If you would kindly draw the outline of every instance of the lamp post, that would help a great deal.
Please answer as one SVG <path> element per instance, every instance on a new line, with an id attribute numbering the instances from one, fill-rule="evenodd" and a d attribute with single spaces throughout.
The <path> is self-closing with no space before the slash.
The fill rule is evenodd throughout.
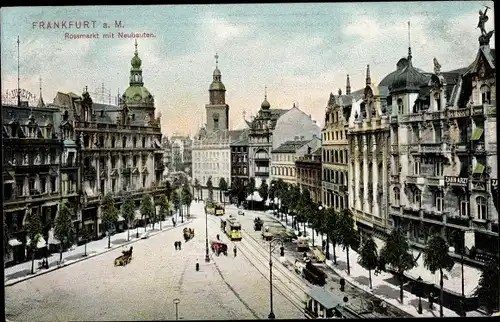
<path id="1" fill-rule="evenodd" d="M 315 227 L 313 227 L 312 232 L 313 230 L 313 234 L 312 238 L 313 237 L 312 241 L 313 243 L 313 247 L 315 246 L 314 235 L 314 231 Z M 318 209 L 320 213 L 323 209 L 322 204 L 321 206 L 320 204 L 318 208 Z"/>
<path id="2" fill-rule="evenodd" d="M 178 313 L 178 304 L 180 303 L 180 299 L 176 298 L 173 300 L 174 306 L 175 304 L 176 316 L 176 320 L 179 320 Z"/>
<path id="3" fill-rule="evenodd" d="M 268 316 L 269 319 L 275 319 L 275 315 L 273 309 L 273 294 L 272 273 L 272 268 L 273 264 L 272 257 L 272 253 L 275 247 L 279 244 L 283 244 L 282 240 L 279 238 L 273 238 L 269 243 L 269 259 L 270 279 L 269 277 L 270 285 L 270 312 Z"/>
<path id="4" fill-rule="evenodd" d="M 205 214 L 206 220 L 205 224 L 206 232 L 206 249 L 205 262 L 209 263 L 210 261 L 209 251 L 208 242 L 208 214 L 205 206 Z"/>
<path id="5" fill-rule="evenodd" d="M 417 310 L 418 314 L 422 314 L 422 304 L 421 300 L 423 288 L 423 281 L 420 275 L 417 280 L 416 280 L 418 284 L 417 283 L 417 288 L 418 294 L 417 294 L 419 299 L 418 304 L 418 308 Z"/>
<path id="6" fill-rule="evenodd" d="M 461 275 L 461 293 L 460 310 L 459 315 L 463 317 L 467 316 L 466 315 L 465 302 L 465 295 L 464 274 L 464 260 L 465 244 L 465 240 L 464 236 L 461 240 L 459 239 L 461 238 L 456 238 L 457 236 L 457 232 L 455 232 L 455 241 L 456 241 L 460 240 L 461 241 L 460 249 L 460 253 Z M 455 248 L 453 247 L 449 247 L 449 252 L 455 253 Z"/>

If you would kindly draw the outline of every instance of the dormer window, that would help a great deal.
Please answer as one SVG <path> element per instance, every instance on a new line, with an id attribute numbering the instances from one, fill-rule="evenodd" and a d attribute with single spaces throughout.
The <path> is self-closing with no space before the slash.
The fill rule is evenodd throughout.
<path id="1" fill-rule="evenodd" d="M 439 93 L 435 93 L 434 95 L 434 99 L 436 103 L 436 111 L 440 111 L 441 109 L 441 97 Z"/>
<path id="2" fill-rule="evenodd" d="M 104 110 L 101 110 L 100 113 L 100 117 L 103 118 L 104 116 Z"/>
<path id="3" fill-rule="evenodd" d="M 400 97 L 397 101 L 398 110 L 398 114 L 404 114 L 404 110 L 403 101 Z"/>
<path id="4" fill-rule="evenodd" d="M 487 85 L 482 85 L 480 89 L 481 93 L 481 100 L 482 104 L 490 104 L 491 98 L 491 91 L 489 86 Z"/>

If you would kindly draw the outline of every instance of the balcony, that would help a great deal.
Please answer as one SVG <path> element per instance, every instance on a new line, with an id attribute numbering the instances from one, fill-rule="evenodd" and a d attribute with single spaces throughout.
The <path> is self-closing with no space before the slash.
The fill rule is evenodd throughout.
<path id="1" fill-rule="evenodd" d="M 451 118 L 460 118 L 469 117 L 470 115 L 470 109 L 468 108 L 461 108 L 463 109 L 449 110 L 448 111 L 448 117 Z"/>
<path id="2" fill-rule="evenodd" d="M 474 154 L 479 155 L 485 155 L 486 153 L 486 151 L 484 143 L 477 143 L 474 148 Z"/>
<path id="3" fill-rule="evenodd" d="M 412 122 L 423 121 L 423 115 L 420 113 L 416 113 L 414 114 L 410 114 L 409 117 L 409 121 Z"/>
<path id="4" fill-rule="evenodd" d="M 408 184 L 417 184 L 418 178 L 417 176 L 408 176 L 407 175 L 405 183 L 406 182 Z"/>
<path id="5" fill-rule="evenodd" d="M 485 115 L 485 109 L 484 105 L 477 105 L 472 107 L 472 114 L 473 116 L 480 115 Z"/>
<path id="6" fill-rule="evenodd" d="M 390 117 L 390 121 L 391 125 L 393 123 L 397 123 L 398 121 L 398 117 L 397 115 L 396 116 L 392 116 Z"/>
<path id="7" fill-rule="evenodd" d="M 431 116 L 432 120 L 437 120 L 444 119 L 446 117 L 445 112 L 446 111 L 437 111 L 435 112 L 431 112 Z"/>
<path id="8" fill-rule="evenodd" d="M 130 175 L 132 171 L 133 170 L 129 167 L 125 167 L 127 168 L 122 168 L 120 169 L 120 173 L 123 175 Z"/>
<path id="9" fill-rule="evenodd" d="M 61 169 L 74 169 L 78 168 L 78 164 L 76 162 L 68 161 L 67 162 L 63 162 L 61 165 Z"/>
<path id="10" fill-rule="evenodd" d="M 467 146 L 467 144 L 463 142 L 460 142 L 455 145 L 455 152 L 462 153 L 466 153 L 468 151 Z"/>
<path id="11" fill-rule="evenodd" d="M 444 186 L 444 179 L 442 179 L 438 177 L 430 177 L 426 178 L 426 184 L 430 186 L 433 186 L 440 187 Z"/>
<path id="12" fill-rule="evenodd" d="M 470 188 L 471 190 L 487 192 L 487 185 L 485 180 L 478 180 L 472 179 L 470 182 Z"/>
<path id="13" fill-rule="evenodd" d="M 269 172 L 256 171 L 255 174 L 255 176 L 262 177 L 269 177 Z"/>
<path id="14" fill-rule="evenodd" d="M 390 175 L 390 182 L 393 183 L 397 183 L 395 184 L 399 183 L 400 177 L 399 175 Z"/>

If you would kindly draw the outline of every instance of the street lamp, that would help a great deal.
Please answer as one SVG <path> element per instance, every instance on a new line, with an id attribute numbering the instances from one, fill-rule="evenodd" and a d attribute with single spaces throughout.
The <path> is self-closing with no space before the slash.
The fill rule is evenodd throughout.
<path id="1" fill-rule="evenodd" d="M 270 312 L 268 316 L 269 319 L 275 319 L 275 315 L 273 311 L 273 294 L 272 273 L 272 267 L 273 263 L 272 258 L 272 253 L 275 248 L 278 244 L 283 245 L 283 241 L 279 238 L 273 238 L 269 243 L 269 259 L 270 279 L 269 277 L 270 285 Z"/>
<path id="2" fill-rule="evenodd" d="M 312 232 L 312 239 L 313 247 L 315 246 L 314 235 L 314 231 L 315 227 L 313 227 L 312 230 L 313 234 Z M 321 206 L 320 204 L 318 208 L 318 209 L 320 213 L 323 209 L 322 204 Z"/>
<path id="3" fill-rule="evenodd" d="M 209 251 L 208 242 L 208 214 L 205 206 L 205 212 L 206 220 L 205 224 L 206 232 L 206 249 L 205 262 L 209 263 L 210 261 Z"/>
<path id="4" fill-rule="evenodd" d="M 422 304 L 421 300 L 423 288 L 423 281 L 421 277 L 422 276 L 419 276 L 416 281 L 417 281 L 417 290 L 418 294 L 417 294 L 419 299 L 417 312 L 419 313 L 417 314 L 422 314 Z"/>
<path id="5" fill-rule="evenodd" d="M 176 316 L 176 320 L 179 320 L 178 313 L 178 304 L 180 303 L 180 299 L 176 298 L 173 300 L 174 306 L 175 304 Z"/>

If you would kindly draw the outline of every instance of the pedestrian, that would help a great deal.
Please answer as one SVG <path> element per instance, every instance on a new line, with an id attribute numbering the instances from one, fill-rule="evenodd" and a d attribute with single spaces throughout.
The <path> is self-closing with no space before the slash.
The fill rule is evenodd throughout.
<path id="1" fill-rule="evenodd" d="M 178 248 L 178 243 L 176 240 L 174 243 L 175 250 L 179 249 Z"/>
<path id="2" fill-rule="evenodd" d="M 181 249 L 181 241 L 178 241 L 178 247 L 180 251 Z"/>
<path id="3" fill-rule="evenodd" d="M 216 236 L 216 237 L 218 241 L 220 241 L 220 237 L 218 233 Z"/>
<path id="4" fill-rule="evenodd" d="M 325 251 L 326 247 L 326 240 L 323 240 L 322 243 L 322 247 L 323 253 Z"/>
<path id="5" fill-rule="evenodd" d="M 237 249 L 235 245 L 233 249 L 234 255 L 235 258 L 237 255 Z"/>
<path id="6" fill-rule="evenodd" d="M 430 291 L 429 298 L 429 308 L 432 309 L 433 309 L 434 297 L 433 293 L 431 292 Z"/>

